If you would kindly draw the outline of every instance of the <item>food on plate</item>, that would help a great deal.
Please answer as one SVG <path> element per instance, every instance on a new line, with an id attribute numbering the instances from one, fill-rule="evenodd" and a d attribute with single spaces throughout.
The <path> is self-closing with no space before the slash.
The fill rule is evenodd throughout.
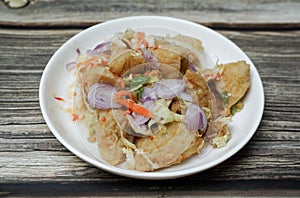
<path id="1" fill-rule="evenodd" d="M 228 98 L 228 102 L 226 106 L 226 114 L 229 115 L 232 107 L 239 102 L 242 97 L 244 96 L 250 85 L 250 68 L 245 65 L 247 64 L 243 61 L 238 61 L 240 62 L 236 62 L 227 64 L 222 64 L 218 66 L 221 71 L 221 76 L 224 83 L 224 85 L 226 92 L 232 94 Z"/>
<path id="2" fill-rule="evenodd" d="M 230 138 L 230 132 L 226 125 L 231 121 L 231 116 L 243 107 L 241 100 L 246 93 L 250 85 L 250 67 L 245 61 L 223 64 L 218 64 L 214 67 L 208 67 L 204 57 L 204 48 L 200 40 L 185 35 L 168 36 L 154 36 L 128 29 L 124 32 L 117 33 L 110 39 L 98 45 L 93 49 L 81 54 L 79 49 L 77 59 L 67 64 L 67 69 L 74 72 L 75 80 L 72 85 L 73 91 L 73 118 L 76 114 L 76 122 L 83 122 L 89 130 L 89 142 L 97 143 L 101 157 L 109 163 L 113 165 L 125 164 L 126 168 L 141 171 L 153 171 L 180 163 L 194 155 L 200 153 L 203 147 L 210 144 L 217 148 L 224 147 Z"/>

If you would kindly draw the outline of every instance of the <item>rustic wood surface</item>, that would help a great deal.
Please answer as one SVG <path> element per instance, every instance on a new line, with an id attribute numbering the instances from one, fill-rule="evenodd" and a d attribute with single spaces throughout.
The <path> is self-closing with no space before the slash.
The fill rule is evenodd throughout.
<path id="1" fill-rule="evenodd" d="M 73 0 L 66 0 L 62 1 L 56 0 L 31 0 L 28 6 L 21 9 L 8 9 L 4 4 L 0 4 L 0 10 L 1 16 L 0 21 L 0 25 L 12 26 L 37 27 L 76 27 L 89 26 L 101 22 L 116 18 L 128 16 L 147 15 L 162 15 L 176 17 L 189 20 L 213 27 L 252 28 L 299 28 L 300 14 L 299 16 L 300 5 L 298 0 L 289 0 L 285 1 L 271 0 L 245 0 L 241 1 L 231 0 L 213 0 L 209 1 L 189 0 L 150 0 L 146 1 L 138 0 L 125 1 L 107 0 L 95 1 L 97 0 L 87 0 L 83 1 Z"/>
<path id="2" fill-rule="evenodd" d="M 26 7 L 18 9 L 10 9 L 0 1 L 0 196 L 120 196 L 124 197 L 141 196 L 163 197 L 167 196 L 190 197 L 203 195 L 210 196 L 300 196 L 300 65 L 300 26 L 299 1 L 204 1 L 131 1 L 85 1 L 59 1 L 33 0 Z M 179 179 L 160 181 L 148 181 L 131 179 L 114 175 L 96 168 L 73 155 L 52 135 L 41 114 L 38 96 L 40 78 L 45 67 L 52 54 L 68 39 L 88 26 L 114 18 L 144 14 L 174 16 L 183 19 L 187 19 L 210 26 L 237 44 L 252 60 L 259 72 L 263 82 L 265 94 L 265 111 L 260 125 L 254 136 L 244 148 L 232 157 L 219 165 L 207 171 Z"/>

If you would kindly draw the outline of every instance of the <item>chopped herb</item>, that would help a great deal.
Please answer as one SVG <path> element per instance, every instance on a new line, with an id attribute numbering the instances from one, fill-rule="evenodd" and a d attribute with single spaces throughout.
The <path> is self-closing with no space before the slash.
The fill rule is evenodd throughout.
<path id="1" fill-rule="evenodd" d="M 137 76 L 130 80 L 129 83 L 130 89 L 132 89 L 136 87 L 140 86 L 146 83 L 150 78 L 149 76 L 137 75 Z"/>
<path id="2" fill-rule="evenodd" d="M 138 89 L 133 93 L 135 94 L 135 98 L 138 100 L 140 100 L 140 99 L 142 96 L 143 90 L 144 92 L 144 87 L 142 87 Z"/>
<path id="3" fill-rule="evenodd" d="M 228 95 L 225 91 L 224 93 L 221 93 L 220 95 L 223 101 L 226 106 L 228 105 Z"/>
<path id="4" fill-rule="evenodd" d="M 234 115 L 238 110 L 238 106 L 236 105 L 234 105 L 231 109 L 231 114 Z"/>
<path id="5" fill-rule="evenodd" d="M 237 103 L 233 106 L 232 106 L 231 110 L 231 114 L 233 115 L 237 112 L 241 110 L 243 107 L 243 103 L 240 101 Z"/>

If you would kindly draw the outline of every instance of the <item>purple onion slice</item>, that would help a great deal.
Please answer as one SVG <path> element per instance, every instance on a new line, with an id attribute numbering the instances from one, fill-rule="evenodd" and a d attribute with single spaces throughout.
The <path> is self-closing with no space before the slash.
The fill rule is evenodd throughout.
<path id="1" fill-rule="evenodd" d="M 167 79 L 160 81 L 155 84 L 155 88 L 156 94 L 159 98 L 166 99 L 170 99 L 180 95 L 183 91 L 185 88 L 185 84 L 183 80 L 179 79 Z"/>
<path id="2" fill-rule="evenodd" d="M 94 49 L 89 52 L 89 54 L 94 56 L 99 55 L 101 54 L 105 46 L 109 45 L 110 44 L 112 43 L 110 42 L 104 42 L 99 44 L 94 48 Z"/>
<path id="3" fill-rule="evenodd" d="M 141 101 L 144 102 L 148 100 L 157 100 L 157 98 L 155 90 L 153 87 L 145 87 L 142 94 Z"/>
<path id="4" fill-rule="evenodd" d="M 115 88 L 113 86 L 106 84 L 100 83 L 96 83 L 91 86 L 88 93 L 88 101 L 89 103 L 92 107 L 104 110 L 114 108 L 119 108 L 122 106 L 118 104 L 114 102 L 113 101 L 114 95 L 116 92 Z"/>
<path id="5" fill-rule="evenodd" d="M 159 64 L 158 60 L 151 51 L 147 50 L 144 46 L 145 45 L 141 45 L 141 48 L 143 56 L 148 64 L 150 65 L 152 69 L 158 69 L 160 65 L 160 62 Z"/>
<path id="6" fill-rule="evenodd" d="M 184 119 L 184 121 L 187 126 L 187 128 L 191 130 L 192 131 L 196 131 L 198 130 L 205 131 L 207 127 L 207 118 L 205 114 L 205 113 L 201 107 L 193 103 L 188 106 Z"/>

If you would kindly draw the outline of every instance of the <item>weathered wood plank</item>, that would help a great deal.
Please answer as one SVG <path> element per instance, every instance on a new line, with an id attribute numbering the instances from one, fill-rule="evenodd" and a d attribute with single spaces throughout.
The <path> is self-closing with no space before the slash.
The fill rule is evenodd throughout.
<path id="1" fill-rule="evenodd" d="M 140 180 L 122 181 L 116 181 L 111 183 L 99 182 L 95 183 L 73 182 L 57 184 L 59 183 L 50 183 L 14 184 L 5 184 L 0 187 L 0 196 L 1 194 L 8 196 L 17 197 L 22 196 L 39 197 L 47 195 L 53 197 L 100 197 L 181 197 L 185 198 L 205 196 L 206 197 L 250 197 L 299 197 L 299 190 L 295 190 L 299 184 L 299 181 L 291 180 L 287 182 L 258 180 L 254 183 L 246 180 L 239 181 L 238 183 L 227 181 L 209 181 L 201 182 L 188 178 L 184 178 L 179 180 L 159 181 L 144 181 Z M 238 185 L 238 190 L 233 187 Z M 116 182 L 117 186 L 114 185 Z"/>
<path id="2" fill-rule="evenodd" d="M 69 0 L 63 1 L 33 0 L 27 7 L 20 9 L 10 9 L 2 3 L 0 5 L 0 25 L 10 26 L 41 27 L 55 27 L 59 26 L 84 27 L 92 25 L 101 22 L 117 18 L 129 16 L 152 15 L 161 15 L 181 18 L 204 24 L 211 27 L 240 28 L 300 28 L 300 16 L 299 14 L 300 4 L 298 0 L 280 1 L 273 0 L 271 1 L 257 0 L 235 1 L 237 0 L 205 1 L 194 0 L 190 1 L 184 0 L 185 1 L 177 0 L 173 1 L 169 0 L 155 1 L 157 0 L 143 1 L 136 0 L 132 1 L 122 1 L 110 0 L 98 1 L 94 0 L 82 1 Z"/>
<path id="3" fill-rule="evenodd" d="M 26 140 L 25 144 L 36 149 L 31 150 L 23 148 L 18 152 L 11 152 L 8 150 L 1 152 L 0 163 L 1 183 L 16 183 L 21 181 L 26 182 L 49 181 L 55 182 L 62 181 L 91 181 L 115 180 L 119 177 L 98 169 L 84 162 L 69 152 L 64 149 L 51 148 L 47 148 L 46 140 L 41 141 L 41 143 L 31 140 Z M 236 155 L 223 163 L 208 171 L 197 174 L 191 177 L 200 181 L 211 180 L 242 180 L 247 179 L 251 180 L 260 179 L 297 179 L 299 176 L 299 167 L 300 161 L 296 159 L 299 152 L 299 142 L 286 141 L 279 144 L 273 141 L 261 142 L 256 143 L 252 141 Z M 290 147 L 295 147 L 292 154 L 291 149 L 281 146 L 286 143 L 291 143 Z M 39 143 L 40 148 L 37 147 Z"/>

